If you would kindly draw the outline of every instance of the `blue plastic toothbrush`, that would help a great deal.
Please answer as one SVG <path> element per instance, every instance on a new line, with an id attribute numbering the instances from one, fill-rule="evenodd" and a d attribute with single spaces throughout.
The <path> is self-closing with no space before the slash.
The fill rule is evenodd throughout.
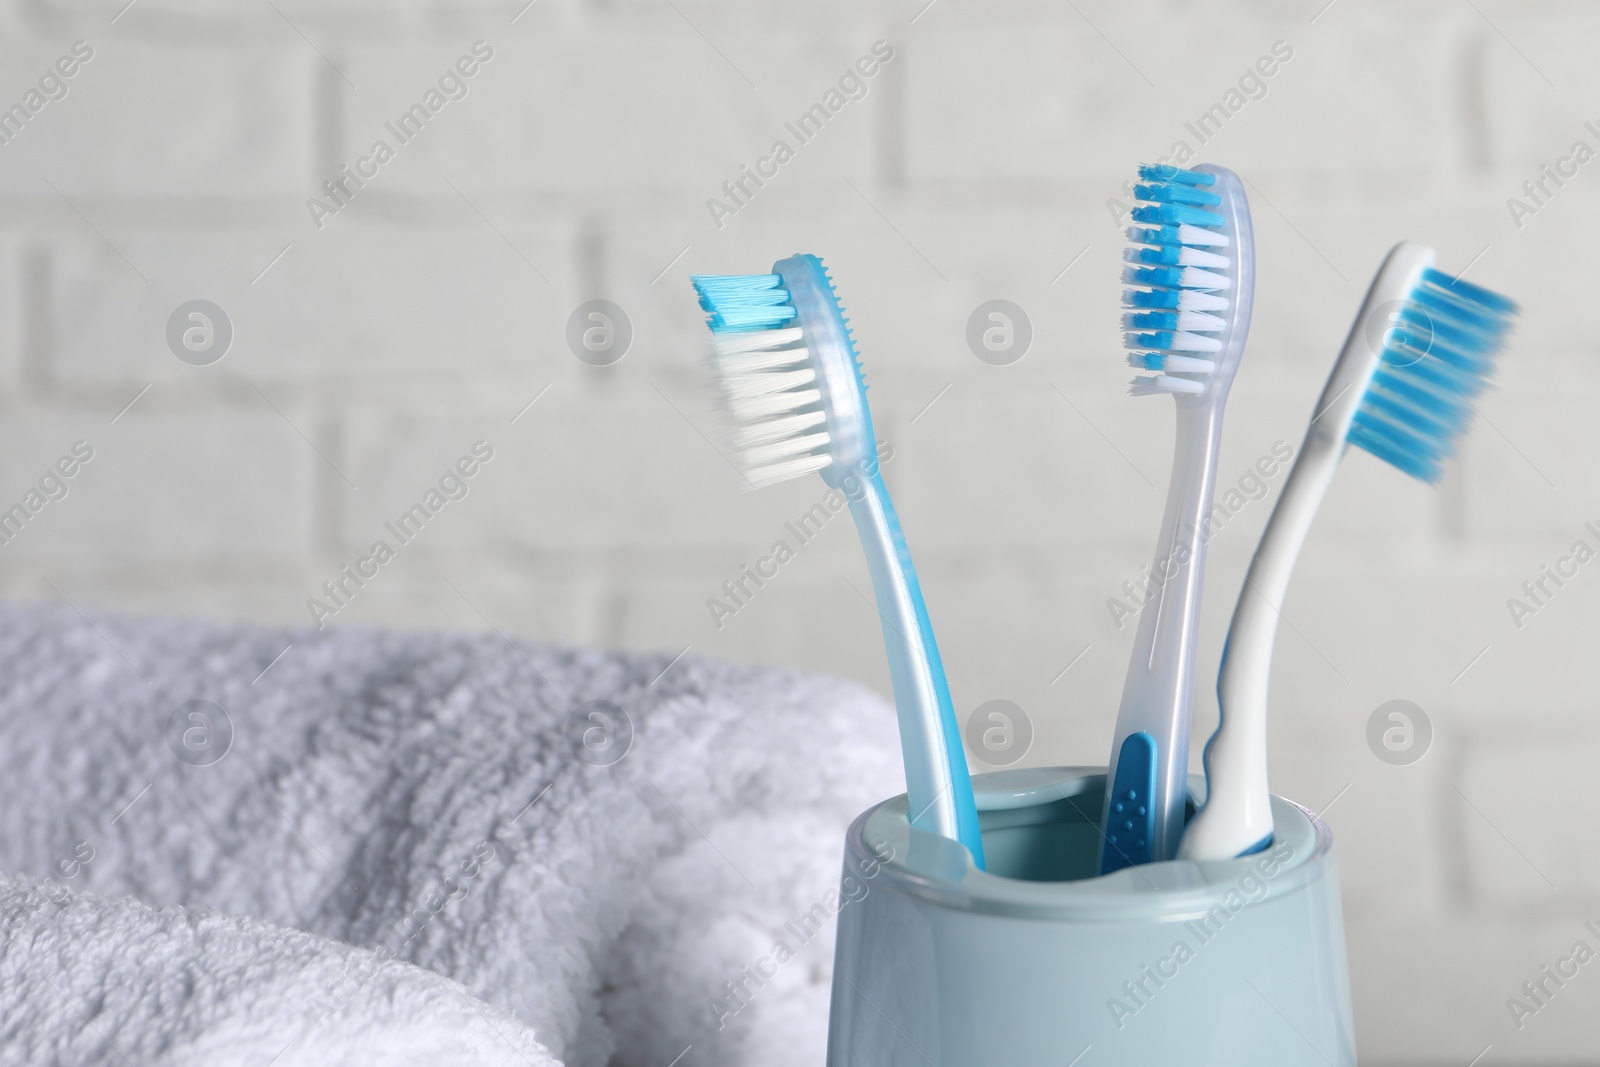
<path id="1" fill-rule="evenodd" d="M 981 870 L 985 861 L 971 783 L 944 671 L 912 561 L 877 462 L 877 449 L 858 356 L 828 275 L 816 256 L 801 254 L 777 262 L 769 275 L 692 276 L 712 334 L 711 365 L 733 426 L 733 458 L 753 488 L 819 471 L 827 484 L 845 494 L 867 558 L 882 625 L 897 710 L 912 826 L 962 843 Z"/>
<path id="2" fill-rule="evenodd" d="M 1273 834 L 1267 775 L 1266 719 L 1271 656 L 1282 605 L 1299 551 L 1348 445 L 1355 445 L 1412 476 L 1433 483 L 1470 422 L 1473 398 L 1485 388 L 1517 306 L 1503 296 L 1435 270 L 1433 249 L 1407 241 L 1390 251 L 1372 284 L 1319 399 L 1306 436 L 1250 566 L 1229 631 L 1218 681 L 1220 723 L 1206 748 L 1207 800 L 1183 836 L 1179 854 L 1184 859 L 1211 860 L 1247 854 L 1267 846 Z"/>
<path id="3" fill-rule="evenodd" d="M 1134 192 L 1143 203 L 1133 209 L 1124 274 L 1125 334 L 1131 365 L 1157 373 L 1134 378 L 1133 395 L 1173 395 L 1177 421 L 1173 469 L 1151 577 L 1152 588 L 1141 612 L 1116 725 L 1103 812 L 1102 875 L 1128 866 L 1173 858 L 1183 829 L 1197 632 L 1207 541 L 1206 524 L 1211 511 L 1225 402 L 1244 349 L 1253 304 L 1253 230 L 1242 182 L 1232 171 L 1208 165 L 1192 170 L 1145 164 Z"/>

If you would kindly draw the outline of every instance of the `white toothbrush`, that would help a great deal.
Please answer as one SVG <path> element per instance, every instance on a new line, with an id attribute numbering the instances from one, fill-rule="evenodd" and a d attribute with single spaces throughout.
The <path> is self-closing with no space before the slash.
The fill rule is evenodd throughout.
<path id="1" fill-rule="evenodd" d="M 1270 845 L 1273 833 L 1267 774 L 1266 721 L 1271 656 L 1282 605 L 1297 556 L 1348 444 L 1354 444 L 1415 477 L 1435 482 L 1472 414 L 1471 398 L 1484 389 L 1516 305 L 1501 296 L 1434 270 L 1434 250 L 1404 242 L 1392 249 L 1373 281 L 1315 409 L 1308 431 L 1247 573 L 1225 645 L 1218 683 L 1220 722 L 1205 751 L 1208 797 L 1181 840 L 1179 857 L 1194 860 L 1223 859 L 1251 853 Z"/>
<path id="2" fill-rule="evenodd" d="M 817 472 L 846 497 L 867 557 L 887 652 L 897 710 L 911 825 L 964 844 L 981 870 L 985 862 L 972 788 L 945 674 L 910 554 L 877 462 L 877 447 L 858 357 L 830 279 L 816 256 L 798 255 L 777 262 L 769 275 L 693 276 L 712 334 L 712 366 L 734 428 L 734 460 L 753 487 Z"/>
<path id="3" fill-rule="evenodd" d="M 1172 394 L 1177 416 L 1174 462 L 1152 577 L 1156 587 L 1142 609 L 1117 721 L 1103 813 L 1102 874 L 1137 864 L 1173 858 L 1182 831 L 1187 797 L 1188 750 L 1198 623 L 1207 538 L 1225 403 L 1247 339 L 1253 300 L 1254 250 L 1250 213 L 1240 178 L 1228 169 L 1206 165 L 1194 170 L 1146 165 L 1134 193 L 1144 204 L 1134 209 L 1125 274 L 1125 323 L 1131 365 L 1159 373 L 1134 379 L 1133 395 Z"/>

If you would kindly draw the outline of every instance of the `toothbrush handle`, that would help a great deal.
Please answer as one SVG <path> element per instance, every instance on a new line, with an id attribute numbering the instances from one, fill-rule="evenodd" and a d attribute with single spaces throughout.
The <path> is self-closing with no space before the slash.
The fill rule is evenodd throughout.
<path id="1" fill-rule="evenodd" d="M 1223 413 L 1222 404 L 1192 405 L 1179 400 L 1173 471 L 1153 569 L 1152 590 L 1141 612 L 1117 721 L 1102 822 L 1106 835 L 1102 851 L 1101 874 L 1136 864 L 1173 858 L 1183 831 L 1188 788 L 1188 751 L 1199 610 Z"/>
<path id="2" fill-rule="evenodd" d="M 1227 636 L 1218 683 L 1220 722 L 1204 752 L 1208 788 L 1206 802 L 1189 826 L 1180 845 L 1180 858 L 1198 860 L 1230 858 L 1252 852 L 1270 843 L 1273 828 L 1267 772 L 1267 701 L 1271 661 L 1281 609 L 1294 567 L 1319 506 L 1335 474 L 1343 449 L 1342 442 L 1312 427 L 1295 461 L 1246 575 Z"/>
<path id="3" fill-rule="evenodd" d="M 868 564 L 884 636 L 898 718 L 912 826 L 959 842 L 970 851 L 979 870 L 984 867 L 983 850 L 972 789 L 948 685 L 914 567 L 893 504 L 877 470 L 864 479 L 863 491 L 849 500 Z"/>

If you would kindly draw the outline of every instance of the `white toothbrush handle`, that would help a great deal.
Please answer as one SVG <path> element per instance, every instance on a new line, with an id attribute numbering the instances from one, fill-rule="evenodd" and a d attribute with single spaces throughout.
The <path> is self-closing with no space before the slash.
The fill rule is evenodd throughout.
<path id="1" fill-rule="evenodd" d="M 1267 703 L 1272 653 L 1281 610 L 1292 572 L 1311 525 L 1346 448 L 1350 426 L 1377 368 L 1388 324 L 1385 311 L 1412 291 L 1423 271 L 1434 263 L 1434 251 L 1428 247 L 1405 241 L 1392 249 L 1368 290 L 1316 406 L 1307 434 L 1251 563 L 1226 640 L 1218 683 L 1220 723 L 1204 752 L 1208 799 L 1186 829 L 1178 851 L 1179 858 L 1194 860 L 1229 859 L 1266 845 L 1273 832 L 1267 769 Z"/>
<path id="2" fill-rule="evenodd" d="M 980 871 L 984 866 L 984 854 L 970 778 L 946 677 L 915 571 L 894 507 L 880 476 L 875 471 L 863 479 L 863 491 L 849 502 L 871 575 L 886 648 L 899 724 L 911 825 L 915 827 L 965 844 Z"/>
<path id="3" fill-rule="evenodd" d="M 1296 459 L 1246 575 L 1227 638 L 1218 683 L 1220 722 L 1203 755 L 1209 788 L 1205 804 L 1189 824 L 1178 849 L 1179 858 L 1193 860 L 1225 859 L 1248 853 L 1270 842 L 1274 827 L 1268 791 L 1266 730 L 1270 666 L 1281 609 L 1294 567 L 1319 506 L 1337 470 L 1343 443 L 1312 431 Z"/>

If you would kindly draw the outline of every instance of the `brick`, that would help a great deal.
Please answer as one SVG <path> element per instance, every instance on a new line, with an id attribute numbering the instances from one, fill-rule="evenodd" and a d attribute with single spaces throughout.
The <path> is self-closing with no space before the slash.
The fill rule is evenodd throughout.
<path id="1" fill-rule="evenodd" d="M 1584 536 L 1583 523 L 1600 519 L 1600 513 L 1590 506 L 1600 482 L 1592 463 L 1571 448 L 1571 429 L 1590 417 L 1583 390 L 1572 388 L 1553 390 L 1545 382 L 1512 385 L 1486 397 L 1479 405 L 1482 416 L 1471 438 L 1463 445 L 1465 482 L 1464 515 L 1466 533 L 1483 538 L 1529 537 L 1552 549 Z"/>
<path id="2" fill-rule="evenodd" d="M 1381 762 L 1366 747 L 1362 731 L 1346 729 L 1321 738 L 1313 748 L 1304 745 L 1306 731 L 1290 720 L 1272 723 L 1270 789 L 1322 815 L 1333 833 L 1339 862 L 1342 894 L 1347 912 L 1376 917 L 1435 912 L 1445 894 L 1449 868 L 1441 841 L 1443 823 L 1437 801 L 1442 761 L 1437 752 L 1414 764 L 1396 767 Z"/>
<path id="3" fill-rule="evenodd" d="M 12 142 L 0 149 L 9 159 L 0 177 L 0 192 L 60 203 L 46 179 L 106 229 L 111 225 L 97 201 L 110 197 L 240 198 L 291 195 L 303 189 L 310 172 L 312 145 L 312 62 L 322 62 L 297 39 L 294 46 L 217 48 L 132 42 L 98 24 L 78 31 L 95 53 L 67 83 L 68 95 L 45 105 Z M 6 107 L 18 100 L 75 40 L 64 30 L 59 40 L 9 52 L 0 63 L 11 75 L 0 99 Z"/>
<path id="4" fill-rule="evenodd" d="M 348 605 L 327 621 L 327 626 L 484 633 L 517 641 L 544 641 L 570 645 L 595 645 L 604 641 L 597 582 L 576 569 L 547 565 L 530 568 L 527 561 L 508 556 L 485 556 L 479 553 L 410 554 L 403 551 L 351 597 Z M 304 603 L 311 597 L 324 598 L 319 585 L 337 576 L 339 566 L 353 561 L 348 553 L 310 571 L 294 589 L 294 625 L 311 625 L 313 616 Z"/>
<path id="5" fill-rule="evenodd" d="M 619 642 L 630 649 L 676 652 L 690 644 L 694 654 L 755 664 L 819 671 L 846 677 L 873 688 L 887 700 L 891 691 L 878 618 L 873 608 L 846 584 L 846 578 L 863 596 L 872 596 L 864 564 L 822 558 L 813 553 L 801 553 L 734 615 L 717 629 L 705 604 L 747 559 L 730 555 L 723 567 L 703 567 L 695 574 L 672 578 L 664 576 L 630 582 L 619 591 L 620 617 Z M 842 539 L 846 531 L 828 531 L 830 540 Z"/>
<path id="6" fill-rule="evenodd" d="M 1600 744 L 1590 736 L 1570 737 L 1571 730 L 1553 722 L 1544 728 L 1544 743 L 1484 744 L 1467 753 L 1452 795 L 1466 850 L 1466 866 L 1474 896 L 1496 903 L 1540 907 L 1557 894 L 1592 898 L 1600 887 L 1600 866 L 1584 849 L 1572 847 L 1588 833 L 1586 814 L 1599 792 L 1590 769 L 1600 754 Z"/>
<path id="7" fill-rule="evenodd" d="M 1335 563 L 1313 558 L 1300 565 L 1283 608 L 1284 624 L 1279 628 L 1274 657 L 1272 705 L 1285 714 L 1337 718 L 1363 730 L 1367 715 L 1383 700 L 1405 697 L 1433 710 L 1491 705 L 1498 694 L 1500 657 L 1481 662 L 1457 686 L 1451 684 L 1484 645 L 1505 637 L 1500 583 L 1485 578 L 1472 566 L 1403 569 L 1379 564 Z"/>
<path id="8" fill-rule="evenodd" d="M 715 17 L 699 16 L 704 38 L 678 18 L 666 33 L 618 29 L 603 36 L 567 29 L 532 40 L 490 35 L 494 55 L 468 83 L 468 96 L 446 104 L 415 139 L 403 145 L 384 126 L 418 101 L 476 38 L 465 32 L 456 44 L 416 48 L 358 48 L 350 53 L 350 75 L 364 90 L 347 96 L 345 156 L 366 152 L 379 137 L 398 149 L 378 180 L 389 191 L 450 194 L 440 175 L 464 185 L 465 175 L 480 192 L 548 193 L 655 190 L 676 192 L 685 211 L 707 215 L 703 201 L 783 138 L 797 151 L 775 182 L 786 186 L 837 182 L 841 170 L 857 170 L 870 155 L 873 97 L 880 79 L 869 81 L 866 97 L 847 104 L 812 141 L 803 145 L 785 131 L 783 123 L 818 101 L 844 71 L 873 44 L 869 36 L 857 41 L 824 34 L 769 36 L 718 27 Z M 563 104 L 578 97 L 589 102 L 581 109 Z"/>
<path id="9" fill-rule="evenodd" d="M 156 398 L 147 397 L 112 426 L 105 411 L 26 414 L 6 420 L 3 481 L 5 506 L 19 500 L 53 462 L 81 438 L 94 449 L 94 458 L 75 475 L 64 498 L 46 505 L 3 551 L 14 556 L 48 560 L 93 555 L 123 559 L 213 555 L 227 558 L 303 553 L 310 545 L 314 452 L 277 413 L 267 410 L 181 412 L 160 409 Z"/>
<path id="10" fill-rule="evenodd" d="M 1118 12 L 1105 12 L 1095 28 L 1077 20 L 1062 25 L 944 26 L 917 36 L 907 50 L 908 170 L 917 181 L 1033 181 L 1090 176 L 1112 183 L 1103 196 L 1113 195 L 1133 160 L 1168 154 L 1176 142 L 1245 171 L 1391 172 L 1431 166 L 1448 147 L 1449 42 L 1436 33 L 1375 35 L 1355 21 L 1319 26 L 1314 34 L 1285 32 L 1278 23 L 1230 23 L 1225 31 L 1213 23 L 1176 19 L 1152 28 Z M 1266 83 L 1266 95 L 1243 106 L 1205 140 L 1185 128 L 1236 84 L 1241 75 L 1281 37 L 1289 37 L 1295 55 Z M 1363 77 L 1350 78 L 1352 58 L 1359 53 Z"/>
<path id="11" fill-rule="evenodd" d="M 5 393 L 14 394 L 19 387 L 23 371 L 23 351 L 26 337 L 24 318 L 21 314 L 4 315 L 0 325 L 0 387 Z M 23 294 L 27 292 L 24 279 L 27 271 L 26 253 L 22 245 L 10 235 L 0 236 L 0 293 Z"/>
<path id="12" fill-rule="evenodd" d="M 13 570 L 4 585 L 5 595 L 13 601 L 60 605 L 63 594 L 85 613 L 103 613 L 127 617 L 154 616 L 208 619 L 223 624 L 300 627 L 309 621 L 303 598 L 326 576 L 317 572 L 310 555 L 252 557 L 247 564 L 210 553 L 200 556 L 143 559 L 137 568 L 128 567 L 126 561 L 87 555 L 52 558 L 44 575 Z"/>
<path id="13" fill-rule="evenodd" d="M 717 232 L 706 219 L 620 223 L 606 230 L 607 285 L 654 342 L 649 354 L 655 365 L 698 375 L 706 338 L 703 317 L 686 282 L 691 273 L 754 273 L 764 271 L 776 260 L 804 250 L 819 255 L 830 270 L 859 346 L 870 383 L 898 374 L 919 375 L 919 388 L 933 381 L 935 390 L 956 374 L 977 372 L 996 386 L 1027 372 L 1068 374 L 1066 357 L 1092 352 L 1109 367 L 1118 363 L 1117 283 L 1119 248 L 1064 212 L 974 204 L 935 207 L 856 182 L 861 195 L 842 185 L 826 199 L 795 205 L 779 196 L 757 201 Z M 1021 305 L 1032 325 L 1033 341 L 1021 363 L 993 368 L 974 357 L 966 338 L 967 320 L 982 302 L 999 298 Z M 1084 256 L 1064 275 L 1060 274 L 1082 251 Z"/>
<path id="14" fill-rule="evenodd" d="M 582 367 L 565 347 L 565 321 L 577 302 L 566 285 L 568 247 L 559 230 L 513 227 L 506 231 L 525 256 L 544 265 L 548 283 L 475 216 L 461 226 L 383 227 L 338 216 L 320 233 L 309 225 L 290 231 L 239 230 L 191 235 L 163 232 L 117 233 L 117 244 L 136 268 L 103 244 L 63 240 L 52 247 L 53 371 L 68 383 L 137 386 L 154 379 L 198 388 L 208 379 L 391 383 L 419 380 L 457 384 L 474 376 L 548 380 L 574 378 Z M 167 319 L 180 304 L 200 297 L 222 306 L 234 326 L 234 345 L 220 364 L 192 367 L 173 356 L 165 337 Z"/>
<path id="15" fill-rule="evenodd" d="M 913 424 L 905 416 L 902 451 L 891 484 L 900 488 L 899 505 L 908 528 L 930 549 L 1036 547 L 1115 542 L 1125 539 L 1152 544 L 1163 504 L 1163 468 L 1169 462 L 1151 424 L 1170 413 L 1130 402 L 1123 396 L 1066 392 L 1067 400 L 1053 390 L 1041 395 L 973 401 L 952 394 L 941 399 Z"/>
<path id="16" fill-rule="evenodd" d="M 513 426 L 502 410 L 465 412 L 453 418 L 441 413 L 412 417 L 361 417 L 351 420 L 351 475 L 362 491 L 350 498 L 343 526 L 346 545 L 366 547 L 383 522 L 413 504 L 466 448 L 482 437 L 496 449 L 496 458 L 484 467 L 458 514 L 444 513 L 416 547 L 426 550 L 502 548 L 523 552 L 642 550 L 657 552 L 728 548 L 754 559 L 784 534 L 784 525 L 821 500 L 827 491 L 820 478 L 799 479 L 753 493 L 740 493 L 740 475 L 716 450 L 717 428 L 701 397 L 677 392 L 616 395 L 601 402 L 555 388 Z"/>
<path id="17" fill-rule="evenodd" d="M 1600 150 L 1600 140 L 1583 128 L 1584 121 L 1600 120 L 1600 111 L 1584 108 L 1600 86 L 1585 44 L 1600 27 L 1591 9 L 1575 7 L 1559 11 L 1531 11 L 1516 5 L 1502 5 L 1486 14 L 1493 24 L 1476 26 L 1480 39 L 1474 59 L 1482 73 L 1481 95 L 1489 163 L 1516 176 L 1502 196 L 1517 195 L 1516 187 L 1522 180 L 1536 178 L 1540 163 L 1553 163 L 1580 138 Z"/>
<path id="18" fill-rule="evenodd" d="M 1132 628 L 1120 635 L 1111 629 L 1104 603 L 1107 581 L 1053 572 L 1048 553 L 1021 558 L 1011 557 L 1008 568 L 939 565 L 939 557 L 924 560 L 920 572 L 950 684 L 958 722 L 964 727 L 984 702 L 1003 698 L 1017 704 L 1028 717 L 1035 737 L 1022 765 L 1104 764 L 1127 663 L 1126 647 Z M 985 752 L 968 750 L 975 772 L 993 769 L 981 761 Z"/>

